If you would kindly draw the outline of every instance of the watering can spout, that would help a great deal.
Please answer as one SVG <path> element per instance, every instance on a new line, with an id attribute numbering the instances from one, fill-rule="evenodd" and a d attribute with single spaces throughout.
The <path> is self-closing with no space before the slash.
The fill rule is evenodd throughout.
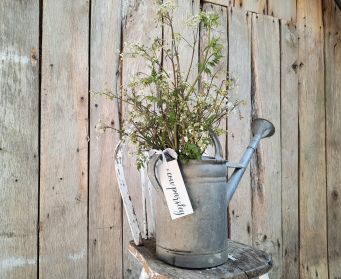
<path id="1" fill-rule="evenodd" d="M 251 126 L 253 134 L 254 135 L 250 142 L 239 163 L 239 167 L 234 170 L 234 171 L 228 180 L 227 185 L 227 205 L 230 201 L 234 193 L 251 159 L 253 154 L 262 138 L 270 137 L 275 133 L 275 129 L 273 124 L 269 121 L 265 119 L 259 118 L 253 121 Z"/>

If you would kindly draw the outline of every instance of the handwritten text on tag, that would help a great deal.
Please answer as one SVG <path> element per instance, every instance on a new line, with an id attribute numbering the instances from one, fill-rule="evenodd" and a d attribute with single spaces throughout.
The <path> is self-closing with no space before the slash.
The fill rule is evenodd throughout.
<path id="1" fill-rule="evenodd" d="M 171 216 L 172 220 L 188 215 L 193 213 L 193 209 L 183 180 L 177 160 L 173 160 L 166 162 L 160 162 L 157 167 L 159 177 L 161 184 Z"/>

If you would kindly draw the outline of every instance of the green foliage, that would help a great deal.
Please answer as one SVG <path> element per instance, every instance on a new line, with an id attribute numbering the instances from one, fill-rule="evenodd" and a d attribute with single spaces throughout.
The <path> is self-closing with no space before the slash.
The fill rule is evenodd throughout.
<path id="1" fill-rule="evenodd" d="M 144 59 L 148 65 L 148 71 L 136 73 L 126 88 L 122 88 L 121 97 L 108 92 L 99 93 L 112 99 L 116 98 L 126 104 L 127 110 L 127 116 L 119 131 L 123 139 L 128 140 L 136 146 L 138 157 L 138 168 L 142 165 L 145 159 L 144 152 L 153 149 L 173 148 L 182 160 L 200 159 L 203 153 L 211 142 L 209 130 L 219 134 L 224 132 L 219 126 L 220 121 L 238 106 L 241 102 L 237 100 L 231 101 L 228 94 L 233 83 L 220 68 L 223 56 L 223 45 L 219 37 L 213 34 L 212 30 L 219 26 L 219 17 L 216 13 L 201 12 L 197 15 L 189 18 L 186 22 L 193 32 L 193 43 L 188 42 L 182 35 L 174 30 L 173 17 L 173 12 L 176 7 L 171 1 L 157 1 L 157 14 L 159 23 L 171 34 L 172 41 L 168 43 L 161 38 L 155 39 L 150 46 L 136 43 L 125 46 L 125 51 L 121 54 L 123 59 Z M 184 71 L 179 52 L 179 45 L 184 43 L 193 49 L 189 68 Z M 193 62 L 198 48 L 199 28 L 208 35 L 205 48 L 201 52 L 201 61 L 197 64 Z M 223 72 L 225 79 L 217 84 L 217 77 Z M 103 128 L 113 128 L 108 126 L 99 126 Z"/>

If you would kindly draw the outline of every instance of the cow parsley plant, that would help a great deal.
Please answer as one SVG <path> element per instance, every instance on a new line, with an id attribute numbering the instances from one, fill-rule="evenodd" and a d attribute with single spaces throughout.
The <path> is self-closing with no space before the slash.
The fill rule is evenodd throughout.
<path id="1" fill-rule="evenodd" d="M 145 159 L 145 150 L 172 148 L 177 152 L 180 160 L 200 159 L 207 147 L 212 141 L 209 134 L 211 130 L 219 136 L 226 131 L 218 126 L 221 120 L 226 117 L 240 105 L 241 101 L 231 99 L 229 95 L 233 82 L 222 69 L 227 65 L 222 65 L 223 51 L 223 44 L 217 32 L 212 32 L 219 26 L 219 16 L 214 13 L 203 11 L 196 15 L 187 19 L 186 24 L 192 30 L 193 38 L 191 42 L 185 39 L 180 30 L 175 30 L 173 14 L 176 8 L 172 1 L 157 2 L 157 18 L 160 25 L 164 30 L 163 34 L 169 34 L 169 40 L 162 38 L 157 38 L 149 45 L 135 43 L 124 46 L 124 51 L 121 55 L 122 59 L 143 59 L 148 66 L 144 72 L 139 72 L 134 75 L 127 87 L 122 88 L 120 97 L 110 92 L 102 92 L 106 97 L 119 99 L 126 107 L 126 115 L 119 131 L 123 139 L 130 142 L 136 146 L 138 167 L 141 167 Z M 206 32 L 205 46 L 200 51 L 200 63 L 195 63 L 198 49 L 199 33 Z M 186 44 L 191 50 L 191 56 L 189 61 L 182 61 L 179 44 Z M 97 126 L 101 131 L 112 127 L 101 124 Z M 222 71 L 224 72 L 225 79 L 217 81 Z M 184 65 L 189 65 L 186 69 Z"/>

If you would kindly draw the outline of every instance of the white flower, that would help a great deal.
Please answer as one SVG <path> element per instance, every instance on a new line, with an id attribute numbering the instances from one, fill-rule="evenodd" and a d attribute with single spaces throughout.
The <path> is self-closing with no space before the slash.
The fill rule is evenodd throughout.
<path id="1" fill-rule="evenodd" d="M 231 102 L 227 102 L 227 108 L 230 109 L 234 107 L 234 104 Z"/>
<path id="2" fill-rule="evenodd" d="M 176 42 L 180 42 L 182 38 L 181 34 L 179 33 L 174 33 L 174 39 Z"/>
<path id="3" fill-rule="evenodd" d="M 174 2 L 172 1 L 166 1 L 158 7 L 158 11 L 161 15 L 165 15 L 169 13 L 174 10 L 176 6 Z"/>
<path id="4" fill-rule="evenodd" d="M 95 128 L 96 132 L 101 134 L 105 133 L 105 132 L 107 128 L 107 126 L 105 124 L 101 122 L 101 120 L 96 124 Z"/>
<path id="5" fill-rule="evenodd" d="M 198 26 L 198 25 L 200 21 L 200 19 L 198 15 L 194 15 L 196 16 L 189 17 L 186 21 L 186 25 L 193 28 Z"/>

